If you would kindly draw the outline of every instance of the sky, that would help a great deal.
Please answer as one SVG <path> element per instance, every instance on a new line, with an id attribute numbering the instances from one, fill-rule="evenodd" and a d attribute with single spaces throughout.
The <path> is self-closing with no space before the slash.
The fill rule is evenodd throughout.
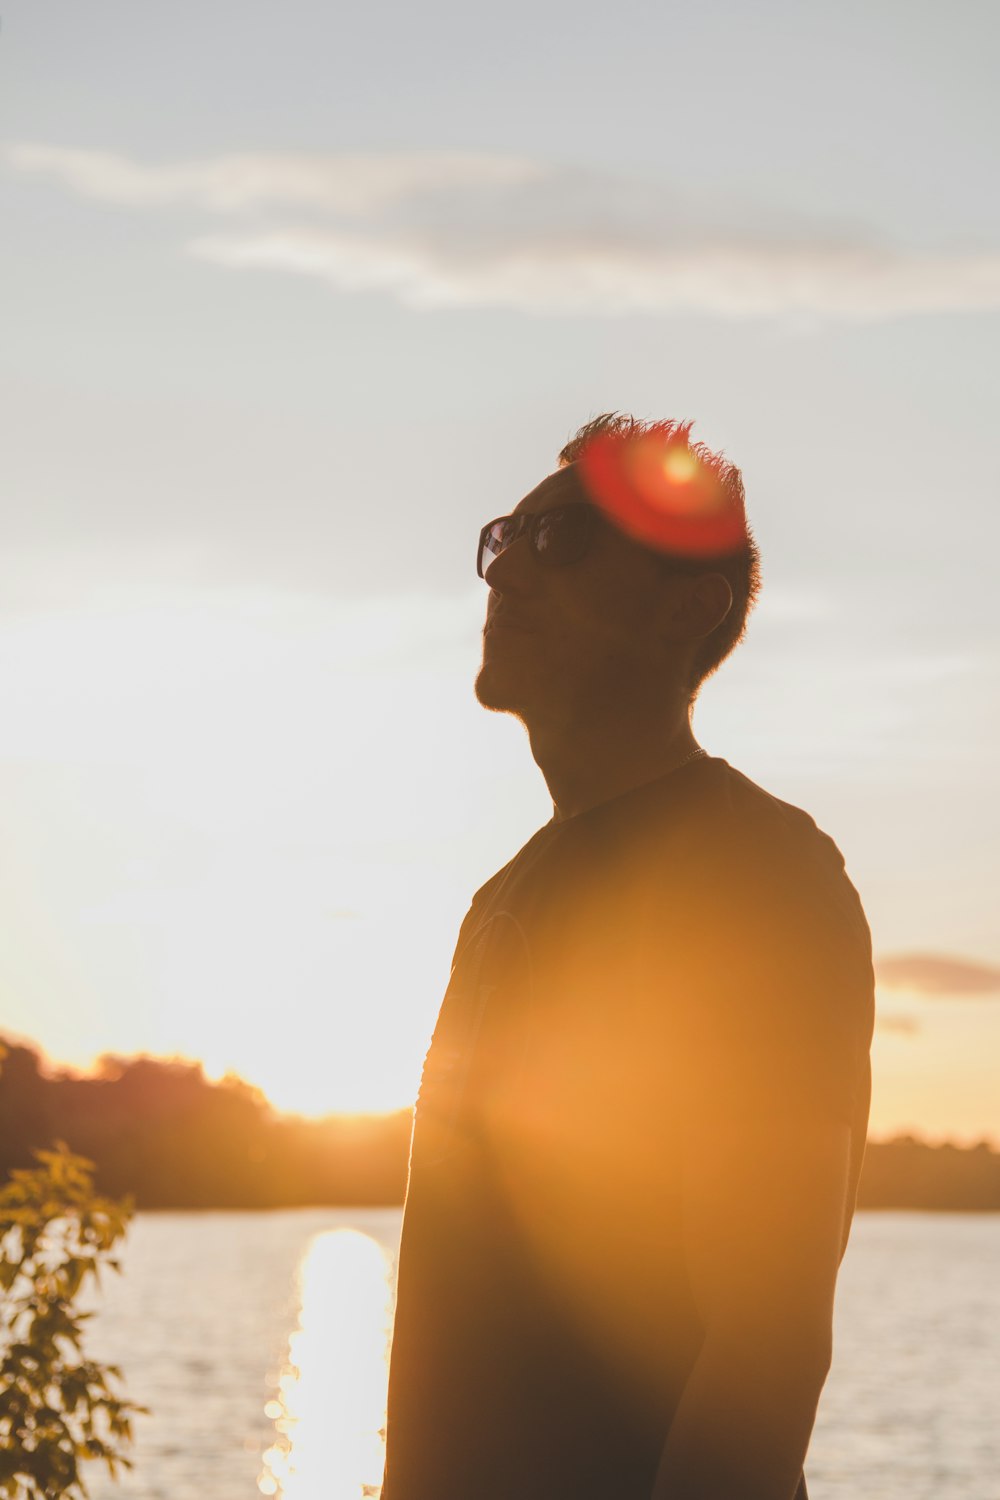
<path id="1" fill-rule="evenodd" d="M 259 1084 L 280 1107 L 310 1113 L 397 1107 L 410 1102 L 469 898 L 553 812 L 522 728 L 473 700 L 486 590 L 474 573 L 477 530 L 535 486 L 577 426 L 604 409 L 695 419 L 695 434 L 740 465 L 764 565 L 764 592 L 745 645 L 705 688 L 694 722 L 701 744 L 813 816 L 837 840 L 867 909 L 880 968 L 871 1133 L 1000 1142 L 1000 1008 L 997 552 L 999 467 L 993 438 L 1000 303 L 996 8 L 985 3 L 635 4 L 384 5 L 60 5 L 8 0 L 0 26 L 0 687 L 0 1032 L 38 1041 L 53 1062 L 82 1066 L 104 1051 L 190 1056 Z"/>

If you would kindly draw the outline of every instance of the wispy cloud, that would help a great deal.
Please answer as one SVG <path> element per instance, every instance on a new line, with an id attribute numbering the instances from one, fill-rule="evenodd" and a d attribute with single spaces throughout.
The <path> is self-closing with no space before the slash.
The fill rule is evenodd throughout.
<path id="1" fill-rule="evenodd" d="M 413 308 L 503 307 L 541 314 L 710 313 L 737 318 L 794 314 L 855 319 L 1000 306 L 1000 256 L 908 260 L 896 254 L 857 249 L 761 247 L 711 242 L 692 249 L 637 243 L 601 243 L 598 238 L 556 243 L 528 234 L 471 250 L 458 237 L 430 232 L 355 233 L 294 229 L 258 234 L 202 237 L 188 246 L 191 254 L 229 268 L 271 269 L 319 277 L 344 290 L 386 290 Z"/>
<path id="2" fill-rule="evenodd" d="M 885 245 L 860 233 L 784 223 L 750 208 L 725 216 L 717 206 L 682 200 L 669 184 L 485 153 L 446 153 L 225 156 L 178 164 L 140 164 L 117 154 L 24 144 L 8 149 L 7 162 L 17 173 L 50 178 L 77 194 L 122 206 L 187 208 L 214 215 L 243 215 L 241 227 L 195 235 L 185 246 L 190 254 L 228 269 L 258 269 L 315 277 L 343 291 L 380 291 L 413 308 L 505 308 L 552 315 L 699 312 L 734 318 L 771 317 L 863 319 L 1000 307 L 1000 249 L 934 255 Z M 277 221 L 291 210 L 306 222 Z"/>
<path id="3" fill-rule="evenodd" d="M 129 207 L 190 206 L 221 213 L 287 207 L 319 209 L 354 217 L 376 213 L 395 203 L 442 192 L 454 193 L 484 188 L 501 189 L 537 178 L 543 169 L 524 158 L 456 152 L 312 155 L 263 153 L 230 155 L 172 164 L 145 165 L 118 154 L 22 142 L 7 148 L 7 163 L 18 173 L 49 178 L 84 197 Z"/>
<path id="4" fill-rule="evenodd" d="M 1000 995 L 1000 967 L 959 958 L 948 955 L 915 953 L 890 956 L 880 959 L 876 965 L 876 974 L 880 985 L 889 990 L 909 992 L 931 998 L 949 998 Z"/>
<path id="5" fill-rule="evenodd" d="M 921 1030 L 919 1022 L 913 1017 L 903 1014 L 879 1014 L 876 1018 L 876 1029 L 881 1032 L 896 1034 L 909 1037 L 919 1035 Z"/>

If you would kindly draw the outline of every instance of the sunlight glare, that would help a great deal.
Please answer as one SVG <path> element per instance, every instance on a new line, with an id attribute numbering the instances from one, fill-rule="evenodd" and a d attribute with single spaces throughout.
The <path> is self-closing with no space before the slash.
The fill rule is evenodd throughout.
<path id="1" fill-rule="evenodd" d="M 480 724 L 470 685 L 481 648 L 482 595 L 475 591 L 444 599 L 408 595 L 347 601 L 224 588 L 121 598 L 102 575 L 100 595 L 8 619 L 0 638 L 0 680 L 9 775 L 0 878 L 9 942 L 0 946 L 5 1026 L 35 1039 L 57 1062 L 87 1069 L 102 1051 L 200 1058 L 212 1078 L 233 1072 L 262 1089 L 278 1108 L 308 1115 L 400 1109 L 412 1102 L 469 890 L 454 852 L 478 777 L 488 783 L 504 759 Z M 484 748 L 459 760 L 441 752 L 479 734 Z"/>
<path id="2" fill-rule="evenodd" d="M 276 1439 L 263 1455 L 264 1467 L 257 1483 L 260 1492 L 284 1500 L 358 1500 L 379 1494 L 384 1463 L 384 1429 L 388 1373 L 387 1358 L 391 1311 L 390 1268 L 385 1253 L 372 1237 L 352 1228 L 324 1232 L 312 1239 L 298 1271 L 301 1294 L 299 1326 L 290 1337 L 288 1360 L 281 1374 L 278 1400 L 268 1401 L 265 1411 L 275 1419 Z"/>

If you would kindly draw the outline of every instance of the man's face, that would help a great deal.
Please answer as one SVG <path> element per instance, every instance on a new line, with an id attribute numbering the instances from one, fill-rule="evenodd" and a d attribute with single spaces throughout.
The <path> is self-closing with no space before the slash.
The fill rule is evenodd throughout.
<path id="1" fill-rule="evenodd" d="M 526 533 L 491 562 L 484 553 L 484 569 L 489 590 L 483 644 L 483 663 L 475 683 L 476 697 L 485 708 L 513 712 L 528 725 L 584 723 L 635 699 L 637 693 L 648 694 L 656 650 L 655 610 L 665 585 L 655 557 L 602 519 L 596 521 L 588 551 L 580 561 L 553 567 L 536 556 Z M 534 514 L 558 505 L 587 503 L 573 466 L 549 475 L 515 507 L 514 514 Z"/>

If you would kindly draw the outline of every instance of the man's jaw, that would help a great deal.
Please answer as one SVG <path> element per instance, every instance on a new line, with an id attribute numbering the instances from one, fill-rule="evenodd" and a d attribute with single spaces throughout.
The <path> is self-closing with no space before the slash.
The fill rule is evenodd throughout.
<path id="1" fill-rule="evenodd" d="M 522 696 L 517 690 L 517 684 L 509 672 L 505 672 L 495 661 L 491 661 L 484 650 L 484 660 L 476 677 L 474 688 L 476 698 L 481 706 L 491 711 L 508 712 L 520 715 L 522 704 Z"/>

